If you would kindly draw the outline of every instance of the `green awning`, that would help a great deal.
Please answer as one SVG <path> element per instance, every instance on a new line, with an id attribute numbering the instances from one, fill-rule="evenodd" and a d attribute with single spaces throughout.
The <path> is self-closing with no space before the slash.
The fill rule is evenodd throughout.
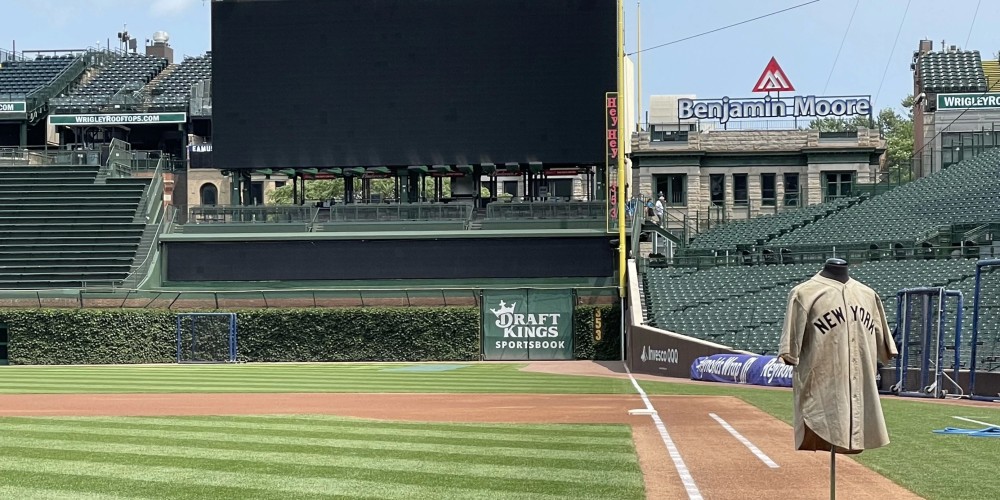
<path id="1" fill-rule="evenodd" d="M 472 174 L 474 173 L 474 169 L 472 165 L 459 165 L 455 167 L 458 171 L 467 174 Z"/>
<path id="2" fill-rule="evenodd" d="M 543 169 L 543 164 L 540 162 L 530 162 L 529 164 L 529 168 L 530 172 L 537 174 L 541 173 Z"/>
<path id="3" fill-rule="evenodd" d="M 451 167 L 448 165 L 434 165 L 433 168 L 435 172 L 440 173 L 447 173 L 452 172 Z"/>
<path id="4" fill-rule="evenodd" d="M 519 172 L 520 170 L 520 166 L 518 163 L 508 162 L 510 163 L 505 163 L 503 169 L 508 172 Z"/>
<path id="5" fill-rule="evenodd" d="M 367 171 L 371 173 L 386 174 L 390 174 L 391 170 L 387 167 L 383 166 L 380 166 L 376 167 L 371 167 L 367 168 Z"/>
<path id="6" fill-rule="evenodd" d="M 409 166 L 408 169 L 409 172 L 416 172 L 420 173 L 425 174 L 429 171 L 428 167 L 423 165 L 418 165 L 414 166 Z"/>
<path id="7" fill-rule="evenodd" d="M 296 173 L 294 169 L 284 169 L 278 170 L 278 173 L 283 174 L 291 178 L 291 177 L 295 177 Z"/>
<path id="8" fill-rule="evenodd" d="M 267 169 L 262 169 L 256 170 L 252 173 L 259 175 L 262 175 L 269 176 L 273 174 L 273 170 L 269 168 L 265 168 Z"/>
<path id="9" fill-rule="evenodd" d="M 330 174 L 337 176 L 341 176 L 343 175 L 342 170 L 341 168 L 327 168 L 322 170 L 322 172 Z"/>
<path id="10" fill-rule="evenodd" d="M 354 176 L 359 177 L 364 175 L 365 169 L 362 167 L 352 167 L 350 168 L 343 168 L 343 172 L 345 176 Z"/>
<path id="11" fill-rule="evenodd" d="M 496 171 L 496 165 L 492 163 L 483 163 L 481 166 L 484 174 L 489 175 L 493 175 Z"/>
<path id="12" fill-rule="evenodd" d="M 303 168 L 305 169 L 301 169 L 301 172 L 308 174 L 314 175 L 318 174 L 318 169 L 314 168 Z"/>

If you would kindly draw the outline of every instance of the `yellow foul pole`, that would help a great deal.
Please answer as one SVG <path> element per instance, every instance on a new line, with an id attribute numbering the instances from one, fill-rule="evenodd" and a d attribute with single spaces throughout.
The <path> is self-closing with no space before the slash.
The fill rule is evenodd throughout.
<path id="1" fill-rule="evenodd" d="M 623 104 L 625 91 L 624 76 L 624 17 L 623 0 L 617 0 L 617 81 L 619 118 L 617 122 L 618 153 L 617 158 L 617 190 L 616 194 L 619 246 L 618 252 L 619 262 L 619 296 L 624 298 L 627 292 L 626 279 L 626 264 L 625 195 L 626 174 L 625 170 L 623 142 L 632 140 L 622 136 L 623 129 L 620 111 L 624 108 Z"/>

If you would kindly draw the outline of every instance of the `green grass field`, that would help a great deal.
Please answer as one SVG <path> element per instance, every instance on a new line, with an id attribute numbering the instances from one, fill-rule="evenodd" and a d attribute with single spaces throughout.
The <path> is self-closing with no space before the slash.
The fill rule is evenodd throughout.
<path id="1" fill-rule="evenodd" d="M 0 498 L 264 498 L 363 497 L 452 498 L 643 498 L 642 481 L 627 426 L 604 425 L 506 425 L 397 423 L 315 416 L 247 416 L 241 417 L 125 418 L 0 418 Z M 455 370 L 429 371 L 435 365 L 361 364 L 303 364 L 299 365 L 223 365 L 68 367 L 5 367 L 0 370 L 0 393 L 340 392 L 624 394 L 634 391 L 627 380 L 520 372 L 515 364 L 471 364 Z M 1000 440 L 931 434 L 933 428 L 977 426 L 952 418 L 961 416 L 1000 425 L 1000 409 L 978 408 L 891 398 L 883 402 L 892 445 L 852 457 L 927 499 L 992 499 L 1000 489 L 1000 476 L 992 469 L 1000 450 Z M 730 395 L 739 397 L 786 422 L 791 420 L 791 394 L 787 391 L 737 386 L 642 381 L 641 385 L 650 394 Z"/>

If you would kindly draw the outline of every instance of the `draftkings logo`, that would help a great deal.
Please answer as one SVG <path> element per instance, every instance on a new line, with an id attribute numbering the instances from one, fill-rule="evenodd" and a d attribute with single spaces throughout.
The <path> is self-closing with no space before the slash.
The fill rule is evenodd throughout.
<path id="1" fill-rule="evenodd" d="M 527 337 L 559 337 L 559 324 L 562 315 L 556 313 L 522 314 L 515 313 L 516 301 L 509 305 L 501 299 L 496 309 L 492 308 L 490 310 L 495 316 L 495 325 L 504 331 L 504 337 L 522 338 Z"/>

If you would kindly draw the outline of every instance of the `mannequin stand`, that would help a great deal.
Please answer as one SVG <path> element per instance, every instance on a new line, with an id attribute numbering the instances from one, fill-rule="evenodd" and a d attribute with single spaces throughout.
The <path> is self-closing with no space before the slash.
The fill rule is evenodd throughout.
<path id="1" fill-rule="evenodd" d="M 835 473 L 836 465 L 836 454 L 834 449 L 831 445 L 830 479 L 830 496 L 831 500 L 835 500 L 836 496 L 836 471 Z"/>

